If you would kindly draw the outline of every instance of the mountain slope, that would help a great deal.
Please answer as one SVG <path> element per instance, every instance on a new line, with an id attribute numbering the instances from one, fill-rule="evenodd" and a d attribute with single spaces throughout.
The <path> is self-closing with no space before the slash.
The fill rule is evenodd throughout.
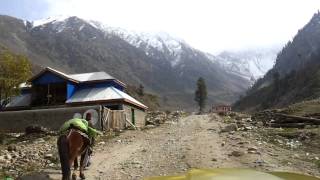
<path id="1" fill-rule="evenodd" d="M 194 108 L 193 96 L 196 80 L 201 76 L 205 79 L 207 84 L 209 97 L 208 104 L 225 102 L 230 103 L 249 86 L 250 82 L 246 79 L 228 72 L 215 64 L 202 52 L 193 48 L 181 40 L 176 39 L 164 34 L 156 36 L 138 35 L 120 32 L 119 29 L 108 28 L 96 22 L 84 20 L 76 17 L 72 17 L 57 19 L 52 19 L 42 22 L 36 22 L 32 23 L 6 16 L 0 16 L 0 31 L 2 32 L 0 38 L 0 44 L 4 45 L 15 51 L 25 54 L 31 59 L 33 63 L 42 66 L 50 66 L 69 73 L 78 72 L 105 71 L 109 73 L 128 84 L 143 84 L 146 90 L 159 95 L 162 99 L 163 108 Z"/>
<path id="2" fill-rule="evenodd" d="M 235 104 L 235 108 L 242 110 L 254 110 L 275 107 L 281 107 L 301 101 L 320 97 L 320 39 L 320 14 L 316 13 L 312 18 L 308 24 L 303 27 L 293 39 L 292 41 L 288 42 L 281 52 L 278 54 L 275 66 L 266 74 L 264 78 L 256 82 L 252 88 L 248 91 L 246 96 L 241 99 Z"/>

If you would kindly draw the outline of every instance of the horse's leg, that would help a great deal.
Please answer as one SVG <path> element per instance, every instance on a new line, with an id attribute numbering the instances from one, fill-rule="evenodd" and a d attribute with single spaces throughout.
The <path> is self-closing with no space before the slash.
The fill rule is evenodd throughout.
<path id="1" fill-rule="evenodd" d="M 71 139 L 70 142 L 70 156 L 69 163 L 71 168 L 73 166 L 71 165 L 77 161 L 78 150 L 75 143 L 74 144 L 74 139 Z M 75 180 L 76 178 L 76 172 L 75 174 L 76 169 L 75 167 L 72 173 L 72 179 Z M 75 165 L 79 163 L 77 163 L 73 165 L 75 166 L 73 167 L 77 166 Z"/>
<path id="2" fill-rule="evenodd" d="M 74 161 L 74 170 L 77 170 L 79 166 L 77 159 L 78 160 L 77 156 Z"/>
<path id="3" fill-rule="evenodd" d="M 81 151 L 84 143 L 83 144 L 83 140 L 81 134 L 77 133 L 73 133 L 72 136 L 68 137 L 70 138 L 70 158 L 71 156 L 70 161 L 71 166 L 74 161 L 75 163 L 75 160 L 80 154 Z M 72 178 L 75 179 L 76 179 L 75 169 L 72 174 Z"/>
<path id="4" fill-rule="evenodd" d="M 69 180 L 70 178 L 71 172 L 70 167 L 71 167 L 69 163 L 69 156 L 70 152 L 68 139 L 67 136 L 63 135 L 59 137 L 57 143 L 59 155 L 61 165 L 62 175 L 63 175 L 62 179 L 65 180 Z"/>
<path id="5" fill-rule="evenodd" d="M 83 154 L 81 155 L 80 164 L 80 177 L 81 179 L 85 179 L 85 176 L 83 172 L 87 162 L 88 156 L 88 148 L 90 147 L 87 147 L 87 148 Z"/>
<path id="6" fill-rule="evenodd" d="M 69 159 L 70 167 L 72 167 L 72 164 L 76 161 L 77 157 L 77 155 L 75 151 L 71 151 L 71 158 Z M 76 180 L 76 172 L 75 174 L 76 169 L 74 169 L 72 173 L 72 180 Z"/>

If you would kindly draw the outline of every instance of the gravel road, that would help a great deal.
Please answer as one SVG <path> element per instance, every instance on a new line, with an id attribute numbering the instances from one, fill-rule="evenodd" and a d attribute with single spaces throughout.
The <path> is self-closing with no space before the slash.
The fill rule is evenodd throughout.
<path id="1" fill-rule="evenodd" d="M 220 133 L 221 129 L 227 125 L 223 122 L 222 118 L 214 114 L 208 115 L 192 115 L 179 119 L 179 121 L 169 121 L 156 128 L 139 131 L 128 130 L 122 133 L 117 137 L 101 142 L 96 146 L 94 155 L 92 159 L 93 164 L 85 172 L 87 179 L 120 180 L 133 179 L 131 180 L 142 179 L 145 177 L 165 175 L 174 175 L 183 173 L 192 168 L 220 168 L 224 167 L 253 168 L 266 171 L 289 171 L 315 175 L 319 176 L 319 169 L 312 163 L 292 158 L 297 152 L 289 150 L 270 144 L 264 142 L 258 139 L 254 132 L 246 131 L 240 131 Z M 60 174 L 51 172 L 50 177 L 53 179 L 59 179 Z"/>

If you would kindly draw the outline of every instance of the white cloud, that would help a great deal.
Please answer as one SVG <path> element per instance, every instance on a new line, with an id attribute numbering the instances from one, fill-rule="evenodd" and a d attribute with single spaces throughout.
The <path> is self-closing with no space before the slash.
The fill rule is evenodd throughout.
<path id="1" fill-rule="evenodd" d="M 190 44 L 196 48 L 210 52 L 215 52 L 227 49 L 237 49 L 254 47 L 259 46 L 270 46 L 274 44 L 284 43 L 293 37 L 299 29 L 303 27 L 320 7 L 320 0 L 225 0 L 139 0 L 47 0 L 50 5 L 47 16 L 52 16 L 61 14 L 68 15 L 75 15 L 83 18 L 101 21 L 112 26 L 116 26 L 141 31 L 165 31 L 175 36 L 183 38 Z"/>

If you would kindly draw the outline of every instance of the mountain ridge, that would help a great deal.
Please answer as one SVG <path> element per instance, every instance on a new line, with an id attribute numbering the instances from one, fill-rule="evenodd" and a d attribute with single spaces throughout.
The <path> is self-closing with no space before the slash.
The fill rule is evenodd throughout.
<path id="1" fill-rule="evenodd" d="M 154 39 L 141 39 L 134 37 L 134 42 L 128 42 L 128 40 L 116 33 L 112 33 L 97 27 L 97 25 L 74 16 L 59 21 L 54 20 L 34 26 L 32 22 L 24 21 L 14 18 L 6 16 L 0 16 L 0 30 L 3 34 L 0 38 L 0 43 L 15 51 L 26 55 L 36 64 L 40 66 L 49 66 L 70 73 L 100 71 L 105 71 L 129 84 L 141 84 L 150 92 L 157 94 L 161 97 L 163 107 L 168 108 L 183 108 L 192 109 L 196 106 L 193 101 L 193 97 L 196 81 L 200 76 L 206 79 L 208 87 L 208 105 L 220 103 L 231 103 L 250 86 L 250 81 L 240 76 L 233 74 L 222 68 L 217 63 L 213 63 L 204 52 L 193 48 L 183 41 L 175 40 L 169 44 L 156 38 L 156 45 L 162 45 L 155 47 L 148 44 L 149 40 L 153 42 Z"/>
<path id="2" fill-rule="evenodd" d="M 278 46 L 276 47 L 255 49 L 251 49 L 243 51 L 225 51 L 217 55 L 205 52 L 208 58 L 220 64 L 225 70 L 230 72 L 236 75 L 239 75 L 246 78 L 251 79 L 254 81 L 261 77 L 273 66 L 277 52 L 281 49 Z M 151 48 L 155 48 L 161 51 L 165 51 L 175 57 L 175 60 L 171 62 L 171 65 L 174 66 L 178 64 L 180 60 L 180 55 L 182 46 L 187 46 L 187 47 L 196 51 L 202 51 L 192 47 L 184 40 L 180 38 L 174 37 L 169 34 L 165 32 L 156 32 L 152 33 L 148 32 L 139 32 L 131 30 L 127 30 L 119 27 L 113 27 L 97 21 L 91 20 L 84 20 L 92 26 L 103 31 L 107 34 L 117 35 L 132 45 L 138 48 L 143 48 L 148 56 Z M 60 22 L 73 16 L 59 16 L 55 18 L 48 18 L 32 22 L 34 27 L 45 25 L 47 23 L 55 23 Z M 247 68 L 246 72 L 236 71 L 229 65 L 227 65 L 234 62 L 233 66 L 237 66 L 237 68 Z M 247 59 L 250 63 L 246 63 Z M 82 26 L 79 30 L 80 30 L 84 27 Z M 229 61 L 226 63 L 223 61 Z M 241 66 L 247 66 L 245 67 L 239 67 Z M 224 57 L 227 55 L 228 57 Z M 250 78 L 247 76 L 251 76 Z"/>

